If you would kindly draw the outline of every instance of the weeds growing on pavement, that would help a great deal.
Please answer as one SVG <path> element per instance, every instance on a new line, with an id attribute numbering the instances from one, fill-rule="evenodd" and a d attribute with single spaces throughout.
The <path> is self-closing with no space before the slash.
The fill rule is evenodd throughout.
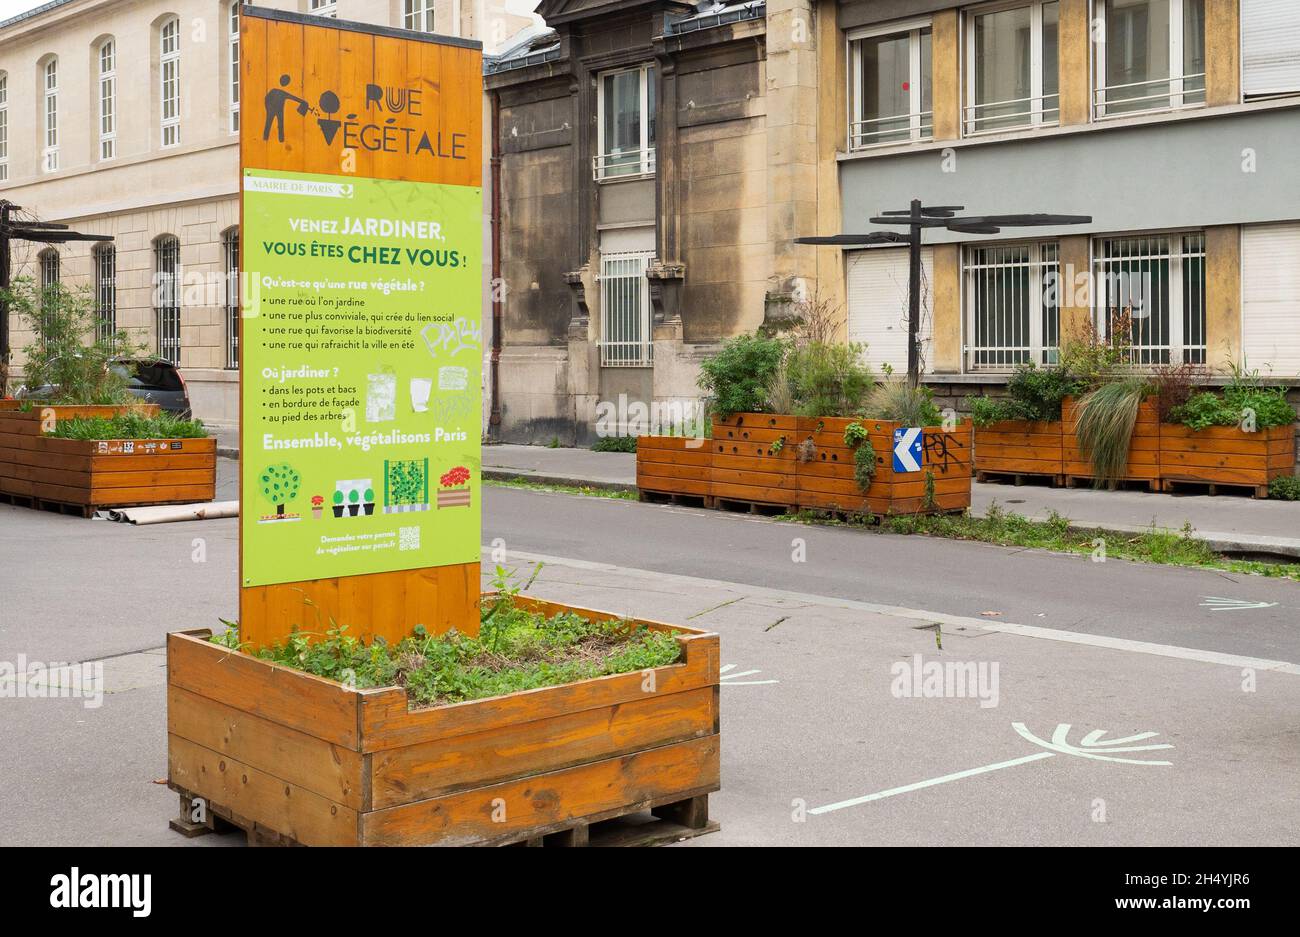
<path id="1" fill-rule="evenodd" d="M 621 500 L 638 500 L 636 491 L 608 489 L 595 487 L 544 483 L 530 480 L 520 477 L 505 479 L 484 479 L 484 486 L 567 494 Z"/>

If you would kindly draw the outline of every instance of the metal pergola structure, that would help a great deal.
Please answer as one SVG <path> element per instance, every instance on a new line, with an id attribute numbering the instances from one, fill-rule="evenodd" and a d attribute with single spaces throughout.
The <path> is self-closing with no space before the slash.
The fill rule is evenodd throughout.
<path id="1" fill-rule="evenodd" d="M 9 308 L 2 295 L 11 287 L 11 245 L 14 239 L 54 245 L 75 242 L 107 242 L 113 240 L 112 236 L 80 233 L 72 230 L 65 224 L 16 219 L 15 213 L 21 211 L 21 207 L 6 200 L 0 200 L 0 397 L 7 393 L 9 366 L 11 356 Z"/>
<path id="2" fill-rule="evenodd" d="M 842 234 L 829 236 L 796 238 L 795 242 L 801 244 L 846 247 L 861 247 L 884 244 L 904 244 L 909 246 L 908 328 L 908 382 L 914 389 L 919 383 L 920 294 L 922 230 L 926 228 L 943 228 L 952 232 L 970 234 L 998 234 L 1003 227 L 1055 226 L 1091 223 L 1093 217 L 1080 215 L 1030 214 L 986 215 L 960 217 L 955 214 L 964 210 L 964 206 L 926 206 L 918 199 L 912 199 L 909 209 L 885 211 L 869 220 L 872 224 L 909 225 L 909 233 L 903 234 L 891 231 L 875 231 L 864 234 Z"/>

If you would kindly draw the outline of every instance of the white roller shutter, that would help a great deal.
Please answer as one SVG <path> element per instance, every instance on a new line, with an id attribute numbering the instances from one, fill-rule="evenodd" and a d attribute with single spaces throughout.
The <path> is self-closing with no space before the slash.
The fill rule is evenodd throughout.
<path id="1" fill-rule="evenodd" d="M 846 256 L 847 277 L 848 341 L 866 343 L 866 359 L 879 372 L 883 364 L 889 363 L 896 373 L 907 374 L 908 249 L 890 247 L 849 252 Z M 933 371 L 932 342 L 933 248 L 922 248 L 923 297 L 927 302 L 923 305 L 920 335 L 924 370 Z"/>
<path id="2" fill-rule="evenodd" d="M 1300 91 L 1300 3 L 1295 0 L 1241 0 L 1240 12 L 1242 55 L 1243 95 L 1250 96 L 1277 94 Z"/>
<path id="3" fill-rule="evenodd" d="M 1267 376 L 1290 377 L 1300 375 L 1300 223 L 1244 226 L 1242 241 L 1242 272 L 1243 300 L 1242 304 L 1243 350 L 1247 365 Z"/>

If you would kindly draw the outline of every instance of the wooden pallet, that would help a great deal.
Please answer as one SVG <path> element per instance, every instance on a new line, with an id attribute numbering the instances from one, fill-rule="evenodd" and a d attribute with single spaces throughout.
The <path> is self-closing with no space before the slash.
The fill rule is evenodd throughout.
<path id="1" fill-rule="evenodd" d="M 1219 481 L 1213 482 L 1197 479 L 1164 478 L 1161 482 L 1161 490 L 1167 493 L 1203 493 L 1212 496 L 1223 494 L 1250 497 L 1260 499 L 1267 498 L 1269 494 L 1268 485 L 1253 485 L 1248 483 Z"/>
<path id="2" fill-rule="evenodd" d="M 558 825 L 552 830 L 530 837 L 507 836 L 491 844 L 498 846 L 549 847 L 640 847 L 666 845 L 718 831 L 721 825 L 708 817 L 708 794 L 657 804 L 635 805 L 621 812 Z M 213 833 L 243 833 L 249 846 L 301 846 L 293 838 L 270 829 L 219 804 L 203 802 L 204 821 L 193 822 L 195 804 L 202 800 L 193 793 L 173 784 L 171 788 L 179 794 L 179 816 L 169 822 L 169 828 L 189 839 Z"/>
<path id="3" fill-rule="evenodd" d="M 1155 493 L 1160 491 L 1161 482 L 1159 478 L 1126 478 L 1118 480 L 1110 490 L 1144 490 Z M 1067 472 L 1064 477 L 1065 488 L 1088 487 L 1094 487 L 1095 476 L 1086 475 Z"/>
<path id="4" fill-rule="evenodd" d="M 1045 480 L 1053 487 L 1062 487 L 1065 483 L 1065 475 L 1058 473 L 1045 473 L 1022 471 L 1007 471 L 977 470 L 975 476 L 977 481 L 982 483 L 1011 484 L 1018 487 L 1023 485 L 1026 480 L 1036 481 Z"/>
<path id="5" fill-rule="evenodd" d="M 691 507 L 701 507 L 710 508 L 714 506 L 712 497 L 706 495 L 685 493 L 681 492 L 657 491 L 652 489 L 638 488 L 638 500 L 646 503 L 669 504 Z"/>
<path id="6" fill-rule="evenodd" d="M 799 510 L 798 504 L 789 503 L 778 503 L 717 496 L 712 499 L 714 508 L 724 511 L 774 516 L 780 514 L 796 514 Z"/>
<path id="7" fill-rule="evenodd" d="M 93 516 L 97 509 L 93 506 L 0 491 L 0 503 L 38 510 L 43 510 L 87 519 Z"/>

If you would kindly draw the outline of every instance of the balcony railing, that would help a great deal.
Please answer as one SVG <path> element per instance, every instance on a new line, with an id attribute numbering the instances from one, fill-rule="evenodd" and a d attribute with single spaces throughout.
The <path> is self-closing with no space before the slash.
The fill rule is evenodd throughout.
<path id="1" fill-rule="evenodd" d="M 593 178 L 597 181 L 607 181 L 615 179 L 652 175 L 656 167 L 656 151 L 654 147 L 643 150 L 632 150 L 598 155 L 593 158 Z"/>
<path id="2" fill-rule="evenodd" d="M 981 103 L 965 106 L 963 115 L 965 134 L 971 136 L 1031 126 L 1055 125 L 1059 123 L 1059 93 L 1042 96 Z"/>
<path id="3" fill-rule="evenodd" d="M 1205 82 L 1205 72 L 1170 78 L 1162 78 L 1103 87 L 1094 90 L 1093 111 L 1096 119 L 1203 105 L 1206 99 Z"/>
<path id="4" fill-rule="evenodd" d="M 911 142 L 930 138 L 933 134 L 933 111 L 924 111 L 919 113 L 888 116 L 850 122 L 850 149 L 855 150 L 887 144 Z"/>

